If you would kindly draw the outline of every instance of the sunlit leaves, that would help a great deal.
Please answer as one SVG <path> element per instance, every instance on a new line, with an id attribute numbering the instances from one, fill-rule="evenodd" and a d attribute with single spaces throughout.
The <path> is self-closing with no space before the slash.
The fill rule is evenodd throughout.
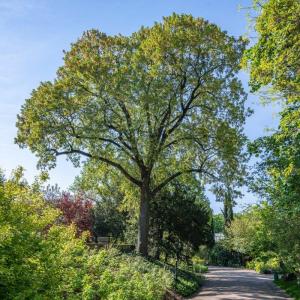
<path id="1" fill-rule="evenodd" d="M 87 31 L 65 54 L 64 64 L 58 71 L 56 81 L 42 83 L 25 103 L 18 118 L 18 135 L 16 140 L 19 145 L 29 147 L 40 159 L 40 165 L 55 166 L 55 155 L 62 153 L 67 154 L 74 164 L 78 165 L 81 152 L 88 153 L 87 158 L 102 166 L 117 167 L 110 162 L 118 163 L 117 171 L 126 174 L 129 179 L 141 180 L 141 169 L 148 170 L 153 173 L 154 182 L 160 182 L 175 171 L 183 171 L 201 167 L 208 155 L 212 158 L 207 162 L 207 169 L 220 167 L 220 160 L 232 165 L 235 157 L 239 156 L 243 138 L 241 129 L 245 119 L 244 103 L 245 95 L 236 75 L 240 66 L 240 61 L 246 42 L 241 39 L 234 38 L 221 31 L 218 27 L 200 18 L 194 18 L 189 15 L 174 15 L 149 28 L 143 28 L 129 36 L 109 36 L 96 30 Z"/>
<path id="2" fill-rule="evenodd" d="M 249 62 L 251 79 L 250 81 L 253 91 L 256 91 L 263 86 L 272 85 L 276 92 L 282 94 L 286 97 L 293 98 L 299 98 L 300 88 L 299 89 L 300 81 L 300 56 L 299 52 L 300 44 L 300 27 L 299 23 L 300 15 L 300 4 L 298 0 L 268 0 L 257 4 L 258 14 L 255 27 L 258 34 L 258 42 L 247 52 L 246 59 Z"/>

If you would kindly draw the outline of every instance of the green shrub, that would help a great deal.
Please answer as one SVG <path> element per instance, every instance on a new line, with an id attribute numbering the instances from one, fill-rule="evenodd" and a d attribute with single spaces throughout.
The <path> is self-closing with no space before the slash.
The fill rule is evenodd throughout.
<path id="1" fill-rule="evenodd" d="M 193 271 L 196 273 L 204 273 L 208 271 L 208 267 L 204 265 L 200 264 L 193 264 Z"/>
<path id="2" fill-rule="evenodd" d="M 48 299 L 58 300 L 62 299 L 77 300 L 99 299 L 116 300 L 157 300 L 162 299 L 165 290 L 173 285 L 171 273 L 158 266 L 146 261 L 140 257 L 121 254 L 116 250 L 90 251 L 85 244 L 85 235 L 77 239 L 75 226 L 63 226 L 57 225 L 59 211 L 49 206 L 43 199 L 36 186 L 30 187 L 18 177 L 0 183 L 0 299 L 31 299 L 35 300 Z"/>
<path id="3" fill-rule="evenodd" d="M 193 294 L 198 291 L 201 286 L 203 281 L 203 277 L 200 275 L 195 274 L 191 272 L 183 271 L 179 270 L 178 275 L 178 276 L 176 284 L 174 281 L 174 287 L 173 287 L 176 292 L 177 293 L 182 296 L 185 297 L 191 296 Z"/>
<path id="4" fill-rule="evenodd" d="M 276 254 L 270 251 L 268 252 L 261 253 L 261 255 L 253 260 L 247 263 L 247 268 L 252 269 L 259 273 L 270 273 L 276 271 L 276 272 L 280 272 L 281 270 L 280 265 L 280 261 Z"/>
<path id="5" fill-rule="evenodd" d="M 17 173 L 15 177 L 0 184 L 0 299 L 61 299 L 67 293 L 80 287 L 81 279 L 83 275 L 82 269 L 77 267 L 84 263 L 87 253 L 84 238 L 75 238 L 75 227 L 59 226 L 55 224 L 60 212 L 47 205 L 35 186 L 31 187 L 21 180 L 21 174 Z"/>
<path id="6" fill-rule="evenodd" d="M 192 268 L 193 272 L 198 273 L 204 273 L 208 271 L 208 267 L 204 265 L 205 261 L 204 259 L 200 258 L 200 257 L 195 255 L 195 256 L 192 257 L 192 264 L 193 262 Z"/>
<path id="7" fill-rule="evenodd" d="M 116 250 L 110 250 L 102 250 L 89 257 L 87 264 L 87 274 L 84 279 L 83 290 L 83 299 L 89 300 L 96 299 L 121 300 L 127 299 L 130 300 L 161 300 L 167 288 L 171 287 L 172 281 L 171 273 L 151 263 L 140 257 L 121 254 Z"/>
<path id="8" fill-rule="evenodd" d="M 285 290 L 287 294 L 291 296 L 296 300 L 300 300 L 300 287 L 297 282 L 297 280 L 287 281 L 281 279 L 274 282 L 282 289 Z"/>

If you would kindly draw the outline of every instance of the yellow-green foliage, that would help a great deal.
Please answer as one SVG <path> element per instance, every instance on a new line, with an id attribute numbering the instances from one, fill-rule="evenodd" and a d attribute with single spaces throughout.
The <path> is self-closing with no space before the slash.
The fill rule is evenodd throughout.
<path id="1" fill-rule="evenodd" d="M 254 270 L 259 273 L 264 273 L 277 271 L 278 273 L 280 270 L 280 260 L 276 254 L 272 252 L 265 252 L 267 253 L 262 253 L 261 256 L 256 258 L 250 262 L 247 263 L 247 267 Z"/>
<path id="2" fill-rule="evenodd" d="M 206 261 L 198 256 L 193 256 L 192 259 L 193 267 L 193 271 L 197 273 L 203 273 L 208 271 L 208 267 L 204 265 L 205 262 Z"/>
<path id="3" fill-rule="evenodd" d="M 84 259 L 86 251 L 83 239 L 75 238 L 75 228 L 56 225 L 55 222 L 59 214 L 59 211 L 48 206 L 44 201 L 40 194 L 32 187 L 21 181 L 21 178 L 17 175 L 12 179 L 7 181 L 0 185 L 0 299 L 60 299 L 62 294 L 76 287 L 77 278 L 81 276 L 81 270 L 76 268 Z M 70 282 L 70 285 L 63 283 Z"/>
<path id="4" fill-rule="evenodd" d="M 299 53 L 300 39 L 299 23 L 300 13 L 300 4 L 299 0 L 262 0 L 256 6 L 258 13 L 255 24 L 255 28 L 258 35 L 257 43 L 249 49 L 245 58 L 249 62 L 250 68 L 250 84 L 253 90 L 257 90 L 261 87 L 271 84 L 276 92 L 282 93 L 286 96 L 292 98 L 299 95 L 299 65 L 300 51 Z M 258 1 L 254 0 L 255 5 Z"/>
<path id="5" fill-rule="evenodd" d="M 85 244 L 85 237 L 77 238 L 75 234 L 77 230 L 72 226 L 63 226 L 58 224 L 59 211 L 51 207 L 45 202 L 36 185 L 30 186 L 22 180 L 21 173 L 17 173 L 12 179 L 0 183 L 0 299 L 79 299 L 150 300 L 161 299 L 167 287 L 171 287 L 172 279 L 170 273 L 138 257 L 122 255 L 114 250 L 105 250 L 98 252 L 90 252 Z"/>
<path id="6" fill-rule="evenodd" d="M 166 287 L 171 287 L 172 282 L 172 278 L 171 274 L 163 269 L 148 262 L 144 259 L 140 257 L 126 255 L 122 255 L 117 251 L 112 249 L 108 251 L 106 250 L 101 251 L 89 257 L 87 264 L 87 274 L 84 278 L 83 291 L 83 299 L 90 300 L 97 299 L 120 300 L 126 299 L 135 300 L 157 300 L 162 299 L 166 289 Z"/>

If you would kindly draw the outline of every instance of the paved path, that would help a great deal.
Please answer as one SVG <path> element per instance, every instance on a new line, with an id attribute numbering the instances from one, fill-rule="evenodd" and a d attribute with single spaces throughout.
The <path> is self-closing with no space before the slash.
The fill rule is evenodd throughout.
<path id="1" fill-rule="evenodd" d="M 197 300 L 215 300 L 219 299 L 226 300 L 241 299 L 266 300 L 264 299 L 274 300 L 291 299 L 272 282 L 272 275 L 260 275 L 253 271 L 241 269 L 218 267 L 210 267 L 208 272 L 202 289 L 197 295 L 188 299 Z"/>

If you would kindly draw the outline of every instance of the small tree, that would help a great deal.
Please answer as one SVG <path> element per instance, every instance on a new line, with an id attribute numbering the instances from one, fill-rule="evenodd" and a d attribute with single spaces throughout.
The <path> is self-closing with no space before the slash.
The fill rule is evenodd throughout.
<path id="1" fill-rule="evenodd" d="M 193 252 L 198 249 L 200 245 L 212 245 L 213 241 L 212 214 L 207 200 L 204 195 L 203 190 L 199 189 L 194 189 L 186 185 L 174 182 L 169 189 L 164 189 L 154 200 L 151 204 L 150 217 L 150 234 L 151 240 L 153 247 L 154 255 L 158 260 L 162 252 L 167 257 L 175 257 L 179 259 L 189 258 Z"/>
<path id="2" fill-rule="evenodd" d="M 213 215 L 213 225 L 214 233 L 224 233 L 225 226 L 225 222 L 224 217 L 222 213 L 217 214 Z"/>
<path id="3" fill-rule="evenodd" d="M 92 201 L 84 199 L 79 195 L 72 196 L 71 194 L 67 193 L 63 193 L 60 199 L 57 200 L 56 205 L 62 212 L 61 219 L 61 223 L 68 225 L 75 224 L 77 229 L 77 233 L 80 234 L 84 231 L 88 231 L 92 234 L 93 224 L 93 212 L 92 214 L 93 205 Z"/>
<path id="4" fill-rule="evenodd" d="M 209 23 L 200 18 L 194 18 L 190 15 L 179 15 L 175 14 L 149 28 L 144 27 L 130 36 L 109 36 L 96 30 L 87 31 L 65 54 L 64 65 L 58 70 L 55 82 L 44 82 L 35 90 L 23 106 L 17 122 L 18 131 L 16 142 L 22 147 L 28 146 L 39 158 L 39 166 L 55 166 L 56 156 L 65 155 L 77 166 L 81 156 L 109 172 L 114 169 L 139 190 L 139 228 L 137 250 L 144 255 L 148 254 L 149 204 L 158 192 L 175 178 L 197 172 L 202 181 L 207 176 L 215 177 L 222 165 L 231 165 L 233 169 L 237 166 L 244 139 L 242 129 L 245 118 L 244 102 L 245 94 L 236 75 L 240 68 L 240 62 L 246 43 L 243 39 L 229 36 L 215 25 Z"/>

